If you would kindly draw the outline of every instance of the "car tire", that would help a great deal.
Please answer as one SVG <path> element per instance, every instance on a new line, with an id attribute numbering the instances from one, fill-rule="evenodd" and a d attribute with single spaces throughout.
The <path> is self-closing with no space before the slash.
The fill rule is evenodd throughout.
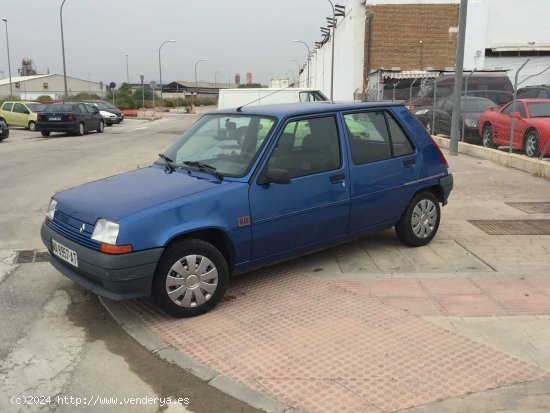
<path id="1" fill-rule="evenodd" d="M 162 309 L 169 314 L 176 317 L 192 317 L 208 312 L 221 300 L 227 287 L 229 276 L 228 264 L 222 253 L 210 243 L 197 239 L 186 239 L 175 243 L 168 247 L 163 254 L 157 266 L 153 280 L 152 291 L 153 298 Z"/>
<path id="2" fill-rule="evenodd" d="M 526 134 L 524 138 L 524 151 L 527 156 L 532 158 L 538 156 L 539 152 L 539 137 L 538 132 L 534 129 L 530 129 Z"/>
<path id="3" fill-rule="evenodd" d="M 28 129 L 33 132 L 36 131 L 36 123 L 34 121 L 30 121 L 28 124 Z"/>
<path id="4" fill-rule="evenodd" d="M 493 141 L 493 132 L 491 124 L 488 123 L 484 125 L 482 132 L 482 145 L 487 148 L 495 148 L 496 146 Z"/>
<path id="5" fill-rule="evenodd" d="M 50 131 L 41 131 L 41 135 L 44 137 L 46 137 L 50 136 Z"/>
<path id="6" fill-rule="evenodd" d="M 397 235 L 401 242 L 407 245 L 415 247 L 423 246 L 429 243 L 435 236 L 439 227 L 441 214 L 439 202 L 433 193 L 428 191 L 416 194 L 411 201 L 395 227 Z"/>
<path id="7" fill-rule="evenodd" d="M 82 122 L 80 122 L 78 126 L 77 136 L 83 136 L 85 133 L 86 132 L 84 123 Z"/>
<path id="8" fill-rule="evenodd" d="M 105 125 L 103 121 L 100 121 L 100 123 L 98 129 L 95 131 L 98 133 L 103 133 L 104 131 Z"/>

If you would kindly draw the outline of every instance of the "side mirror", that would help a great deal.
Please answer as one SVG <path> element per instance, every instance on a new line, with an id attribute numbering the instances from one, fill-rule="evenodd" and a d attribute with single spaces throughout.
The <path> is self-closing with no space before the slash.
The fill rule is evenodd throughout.
<path id="1" fill-rule="evenodd" d="M 513 117 L 519 120 L 522 119 L 522 118 L 520 113 L 516 111 L 517 112 L 512 112 L 507 115 L 511 118 Z"/>
<path id="2" fill-rule="evenodd" d="M 277 184 L 290 184 L 291 180 L 290 174 L 288 170 L 282 169 L 277 169 L 268 169 L 258 180 L 258 184 L 262 184 L 261 185 L 270 183 Z"/>

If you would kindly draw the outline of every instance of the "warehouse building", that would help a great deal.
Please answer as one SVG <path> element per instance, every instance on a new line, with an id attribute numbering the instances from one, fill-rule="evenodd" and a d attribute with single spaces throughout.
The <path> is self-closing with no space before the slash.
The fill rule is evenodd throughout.
<path id="1" fill-rule="evenodd" d="M 54 74 L 42 74 L 44 75 L 19 76 L 11 78 L 11 86 L 13 98 L 25 100 L 32 100 L 45 95 L 51 97 L 52 100 L 59 100 L 63 98 L 64 94 L 64 79 L 62 75 Z M 75 78 L 71 77 L 67 77 L 67 89 L 69 95 L 75 95 L 83 92 L 97 94 L 103 97 L 104 93 L 103 85 L 100 83 Z M 10 78 L 0 79 L 0 98 L 10 96 Z"/>

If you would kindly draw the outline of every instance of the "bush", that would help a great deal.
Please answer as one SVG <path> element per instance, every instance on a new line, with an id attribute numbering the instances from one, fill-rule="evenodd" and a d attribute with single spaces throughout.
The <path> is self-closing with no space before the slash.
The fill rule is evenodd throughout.
<path id="1" fill-rule="evenodd" d="M 48 95 L 41 95 L 34 99 L 38 102 L 44 103 L 45 102 L 51 102 L 55 100 L 50 96 Z"/>

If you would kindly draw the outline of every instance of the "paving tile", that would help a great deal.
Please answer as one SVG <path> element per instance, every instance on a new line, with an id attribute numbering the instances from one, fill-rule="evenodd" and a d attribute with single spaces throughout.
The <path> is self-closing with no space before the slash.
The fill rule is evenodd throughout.
<path id="1" fill-rule="evenodd" d="M 435 297 L 439 304 L 443 310 L 443 312 L 450 316 L 481 316 L 494 315 L 496 316 L 508 314 L 507 310 L 492 299 L 486 295 L 474 294 L 465 294 L 463 295 L 442 295 Z"/>
<path id="2" fill-rule="evenodd" d="M 426 290 L 431 294 L 435 296 L 444 295 L 471 295 L 482 294 L 482 291 L 468 278 L 462 277 L 460 278 L 434 280 L 420 280 L 421 283 Z"/>
<path id="3" fill-rule="evenodd" d="M 435 316 L 442 315 L 442 311 L 439 305 L 430 298 L 412 297 L 386 297 L 380 299 L 382 303 L 401 309 L 408 311 L 413 314 L 423 316 Z"/>

